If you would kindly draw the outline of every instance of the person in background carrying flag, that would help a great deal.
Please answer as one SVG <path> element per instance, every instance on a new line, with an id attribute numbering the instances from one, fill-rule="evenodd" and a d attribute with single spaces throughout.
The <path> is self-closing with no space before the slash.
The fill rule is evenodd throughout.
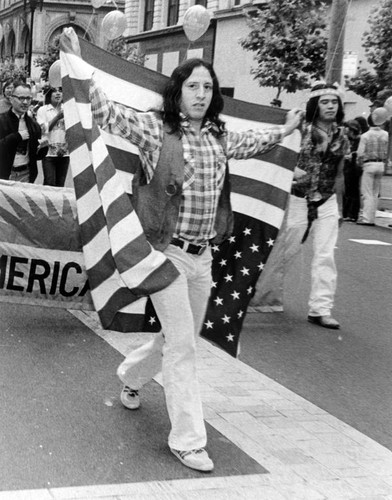
<path id="1" fill-rule="evenodd" d="M 232 220 L 227 162 L 229 158 L 245 159 L 265 151 L 295 130 L 301 122 L 302 114 L 299 110 L 291 110 L 287 115 L 285 125 L 239 133 L 226 131 L 224 123 L 219 116 L 224 104 L 216 75 L 211 65 L 200 59 L 189 59 L 174 70 L 164 90 L 162 110 L 141 113 L 108 100 L 102 90 L 91 80 L 90 97 L 93 114 L 100 127 L 123 137 L 139 148 L 140 167 L 134 178 L 132 201 L 148 240 L 155 249 L 163 251 L 179 270 L 179 277 L 164 289 L 150 295 L 153 304 L 162 326 L 162 332 L 151 341 L 130 353 L 119 367 L 117 373 L 124 385 L 120 400 L 129 409 L 140 408 L 139 389 L 162 369 L 163 384 L 171 427 L 168 442 L 171 451 L 185 466 L 204 472 L 213 470 L 214 465 L 204 448 L 207 440 L 196 370 L 196 342 L 205 314 L 211 286 L 211 242 L 221 242 L 230 235 Z M 72 40 L 75 52 L 79 52 L 76 34 Z"/>
<path id="2" fill-rule="evenodd" d="M 309 301 L 308 322 L 330 329 L 340 329 L 339 322 L 331 316 L 336 288 L 337 274 L 334 256 L 334 250 L 337 241 L 339 224 L 342 220 L 342 213 L 344 182 L 343 169 L 345 156 L 349 151 L 349 145 L 343 126 L 344 112 L 340 91 L 336 86 L 318 82 L 312 89 L 306 108 L 306 124 L 302 136 L 301 148 L 294 174 L 294 180 L 284 223 L 276 245 L 267 265 L 267 272 L 262 274 L 258 284 L 256 297 L 258 310 L 266 312 L 283 310 L 283 277 L 290 263 L 301 248 L 301 244 L 307 240 L 308 235 L 312 235 L 313 253 L 311 271 L 311 289 Z"/>

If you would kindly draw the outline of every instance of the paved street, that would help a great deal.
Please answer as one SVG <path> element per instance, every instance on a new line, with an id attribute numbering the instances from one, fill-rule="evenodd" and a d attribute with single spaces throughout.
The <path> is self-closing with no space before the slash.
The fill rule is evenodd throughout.
<path id="1" fill-rule="evenodd" d="M 121 499 L 221 499 L 392 500 L 391 360 L 392 230 L 386 227 L 365 227 L 347 223 L 341 230 L 337 251 L 339 279 L 335 313 L 342 325 L 341 331 L 331 331 L 306 323 L 308 251 L 299 259 L 287 278 L 285 312 L 273 314 L 251 313 L 247 317 L 242 338 L 240 360 L 235 360 L 204 340 L 200 341 L 200 375 L 209 439 L 208 447 L 217 469 L 211 474 L 204 475 L 185 468 L 169 453 L 166 444 L 168 424 L 159 377 L 142 392 L 143 407 L 136 413 L 123 408 L 118 399 L 120 387 L 114 371 L 125 353 L 144 340 L 146 335 L 124 335 L 100 330 L 94 314 L 28 306 L 1 304 L 0 374 L 2 402 L 0 433 L 0 500 Z M 387 227 L 388 218 L 379 216 L 378 223 Z"/>

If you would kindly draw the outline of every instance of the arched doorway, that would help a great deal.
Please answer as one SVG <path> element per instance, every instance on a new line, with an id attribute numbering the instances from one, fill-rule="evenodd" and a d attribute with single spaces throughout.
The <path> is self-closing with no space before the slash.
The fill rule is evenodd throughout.
<path id="1" fill-rule="evenodd" d="M 67 24 L 65 24 L 56 28 L 52 33 L 49 38 L 49 43 L 52 43 L 54 39 L 56 39 L 62 32 L 64 28 L 68 27 L 72 27 L 77 35 L 82 38 L 86 39 L 87 41 L 91 41 L 91 38 L 86 30 L 79 26 L 71 23 Z"/>
<path id="2" fill-rule="evenodd" d="M 5 56 L 10 58 L 13 62 L 14 59 L 15 53 L 15 34 L 13 30 L 11 30 L 8 35 L 5 52 Z"/>
<path id="3" fill-rule="evenodd" d="M 20 47 L 23 52 L 24 62 L 23 66 L 27 66 L 30 47 L 30 31 L 28 27 L 24 26 L 22 33 L 21 39 L 21 43 Z"/>
<path id="4" fill-rule="evenodd" d="M 4 36 L 1 40 L 0 45 L 0 59 L 2 63 L 4 62 L 5 54 L 5 45 Z"/>

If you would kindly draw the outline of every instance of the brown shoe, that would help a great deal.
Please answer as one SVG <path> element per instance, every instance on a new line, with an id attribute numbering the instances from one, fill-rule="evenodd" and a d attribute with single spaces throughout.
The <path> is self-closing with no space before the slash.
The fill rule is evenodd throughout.
<path id="1" fill-rule="evenodd" d="M 341 327 L 340 326 L 339 322 L 330 316 L 326 315 L 327 316 L 311 316 L 309 315 L 307 319 L 311 323 L 316 324 L 323 327 L 331 329 L 338 329 Z"/>

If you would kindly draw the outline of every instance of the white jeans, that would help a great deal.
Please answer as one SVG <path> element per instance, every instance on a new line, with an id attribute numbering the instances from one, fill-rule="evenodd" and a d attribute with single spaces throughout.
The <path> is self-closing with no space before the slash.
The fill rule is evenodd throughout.
<path id="1" fill-rule="evenodd" d="M 337 273 L 334 258 L 334 251 L 338 235 L 338 211 L 336 195 L 332 195 L 325 203 L 318 207 L 318 218 L 313 221 L 308 239 L 313 241 L 313 254 L 311 266 L 311 290 L 309 300 L 309 315 L 318 316 L 330 315 L 333 305 L 337 279 Z M 291 195 L 283 226 L 276 243 L 276 247 L 267 261 L 267 272 L 257 284 L 257 300 L 254 305 L 256 310 L 266 312 L 283 310 L 283 287 L 284 275 L 287 271 L 294 258 L 302 248 L 301 242 L 307 226 L 307 203 L 305 199 Z"/>
<path id="2" fill-rule="evenodd" d="M 196 367 L 196 340 L 200 331 L 205 315 L 211 288 L 211 251 L 210 247 L 200 256 L 187 253 L 176 246 L 170 245 L 164 252 L 180 271 L 180 276 L 170 285 L 163 290 L 150 296 L 162 326 L 162 332 L 149 342 L 129 354 L 119 367 L 117 373 L 122 382 L 134 389 L 139 389 L 162 369 L 163 383 L 167 408 L 171 424 L 171 429 L 168 441 L 170 447 L 179 450 L 190 450 L 204 447 L 207 441 Z"/>
<path id="3" fill-rule="evenodd" d="M 318 207 L 318 218 L 313 221 L 310 234 L 313 239 L 313 255 L 311 265 L 311 290 L 308 304 L 309 306 L 309 315 L 316 316 L 330 315 L 331 310 L 333 306 L 337 280 L 337 272 L 334 257 L 334 250 L 336 245 L 338 234 L 338 224 L 339 216 L 336 195 L 332 195 L 325 203 Z M 290 253 L 298 250 L 298 246 L 305 231 L 307 226 L 307 203 L 305 199 L 291 196 L 287 222 L 288 242 L 287 249 Z"/>
<path id="4" fill-rule="evenodd" d="M 374 224 L 377 207 L 378 198 L 380 191 L 382 178 L 384 171 L 384 162 L 368 162 L 363 165 L 363 171 L 361 179 L 361 185 L 360 187 L 362 203 L 362 214 L 361 221 Z"/>

